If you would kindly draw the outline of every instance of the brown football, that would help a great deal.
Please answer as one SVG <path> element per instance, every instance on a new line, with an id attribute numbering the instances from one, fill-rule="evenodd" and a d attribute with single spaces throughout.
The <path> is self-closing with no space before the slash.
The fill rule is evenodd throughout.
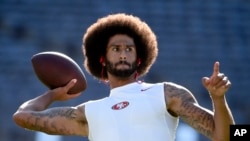
<path id="1" fill-rule="evenodd" d="M 81 92 L 85 90 L 87 86 L 87 82 L 85 76 L 83 72 L 77 63 L 71 58 L 65 54 L 58 52 L 50 51 L 46 51 L 48 52 L 41 52 L 36 54 L 32 56 L 31 60 L 34 71 L 40 81 L 45 85 L 51 89 L 52 89 L 64 86 L 71 80 L 75 78 L 77 79 L 77 83 L 68 91 L 68 94 L 75 94 Z"/>

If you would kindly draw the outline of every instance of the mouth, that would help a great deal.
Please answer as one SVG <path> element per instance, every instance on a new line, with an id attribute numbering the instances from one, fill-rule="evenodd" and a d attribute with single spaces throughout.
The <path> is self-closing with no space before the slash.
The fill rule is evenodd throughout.
<path id="1" fill-rule="evenodd" d="M 124 61 L 120 61 L 120 62 L 115 64 L 116 67 L 121 68 L 129 68 L 131 66 L 128 62 Z"/>

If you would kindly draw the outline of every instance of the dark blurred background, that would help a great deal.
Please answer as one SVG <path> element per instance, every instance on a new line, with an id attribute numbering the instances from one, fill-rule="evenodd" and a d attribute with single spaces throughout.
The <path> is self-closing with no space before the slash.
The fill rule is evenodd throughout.
<path id="1" fill-rule="evenodd" d="M 176 0 L 132 1 L 127 1 L 111 0 L 107 1 L 97 0 L 93 1 L 81 0 L 0 0 L 0 92 L 1 96 L 0 101 L 0 141 L 38 141 L 36 132 L 25 130 L 15 125 L 12 119 L 12 115 L 21 103 L 45 92 L 47 89 L 37 78 L 32 69 L 30 59 L 34 54 L 44 51 L 58 51 L 66 54 L 73 58 L 82 68 L 85 73 L 88 80 L 88 88 L 81 96 L 76 99 L 64 102 L 56 103 L 51 106 L 73 106 L 89 100 L 100 98 L 108 96 L 109 90 L 108 86 L 96 80 L 86 72 L 82 66 L 83 60 L 81 47 L 82 43 L 82 37 L 88 27 L 99 18 L 112 13 L 123 12 L 138 16 L 149 24 L 157 36 L 159 44 L 159 54 L 158 59 L 148 74 L 143 79 L 148 82 L 171 81 L 183 85 L 193 92 L 201 105 L 207 108 L 212 109 L 210 97 L 202 85 L 201 80 L 202 76 L 210 76 L 213 70 L 213 63 L 218 60 L 221 64 L 220 68 L 230 79 L 232 83 L 232 87 L 227 94 L 227 99 L 235 118 L 236 123 L 241 124 L 250 124 L 249 96 L 250 80 L 250 0 L 190 0 L 186 1 Z M 87 138 L 69 136 L 60 138 L 61 141 L 87 141 Z M 198 133 L 198 141 L 204 141 L 208 140 Z M 188 131 L 181 134 L 187 134 Z"/>

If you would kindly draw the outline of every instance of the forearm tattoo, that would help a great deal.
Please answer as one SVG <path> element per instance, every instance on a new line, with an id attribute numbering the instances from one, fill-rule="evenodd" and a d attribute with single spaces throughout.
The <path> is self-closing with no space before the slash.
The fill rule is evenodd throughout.
<path id="1" fill-rule="evenodd" d="M 27 121 L 26 121 L 29 127 L 29 129 L 45 132 L 51 134 L 62 134 L 69 135 L 74 134 L 74 131 L 70 129 L 73 129 L 65 126 L 67 126 L 66 122 L 72 122 L 77 121 L 77 116 L 74 108 L 67 108 L 63 107 L 65 108 L 54 108 L 40 112 L 34 112 L 28 117 Z M 79 120 L 77 123 L 78 124 L 82 124 Z"/>
<path id="2" fill-rule="evenodd" d="M 211 114 L 207 111 L 199 106 L 197 102 L 191 93 L 186 89 L 175 85 L 167 84 L 165 86 L 165 91 L 170 99 L 176 99 L 176 101 L 180 101 L 178 110 L 174 112 L 182 119 L 198 131 L 209 137 L 213 136 L 212 135 L 212 131 L 214 128 L 214 123 L 212 114 Z"/>

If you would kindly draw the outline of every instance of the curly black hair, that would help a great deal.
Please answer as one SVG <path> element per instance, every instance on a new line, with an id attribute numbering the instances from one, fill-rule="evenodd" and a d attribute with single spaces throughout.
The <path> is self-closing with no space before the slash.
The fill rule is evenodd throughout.
<path id="1" fill-rule="evenodd" d="M 157 40 L 154 33 L 146 23 L 142 21 L 137 17 L 123 13 L 118 13 L 116 14 L 112 14 L 102 18 L 98 19 L 96 23 L 92 24 L 87 30 L 83 38 L 83 45 L 82 47 L 85 60 L 84 62 L 84 66 L 87 72 L 91 74 L 97 78 L 106 80 L 108 76 L 106 70 L 102 72 L 103 67 L 100 61 L 101 56 L 106 57 L 106 48 L 110 37 L 114 36 L 116 34 L 124 34 L 130 36 L 134 40 L 137 52 L 137 58 L 140 58 L 141 62 L 137 69 L 138 76 L 142 76 L 146 74 L 154 62 L 158 54 Z"/>

